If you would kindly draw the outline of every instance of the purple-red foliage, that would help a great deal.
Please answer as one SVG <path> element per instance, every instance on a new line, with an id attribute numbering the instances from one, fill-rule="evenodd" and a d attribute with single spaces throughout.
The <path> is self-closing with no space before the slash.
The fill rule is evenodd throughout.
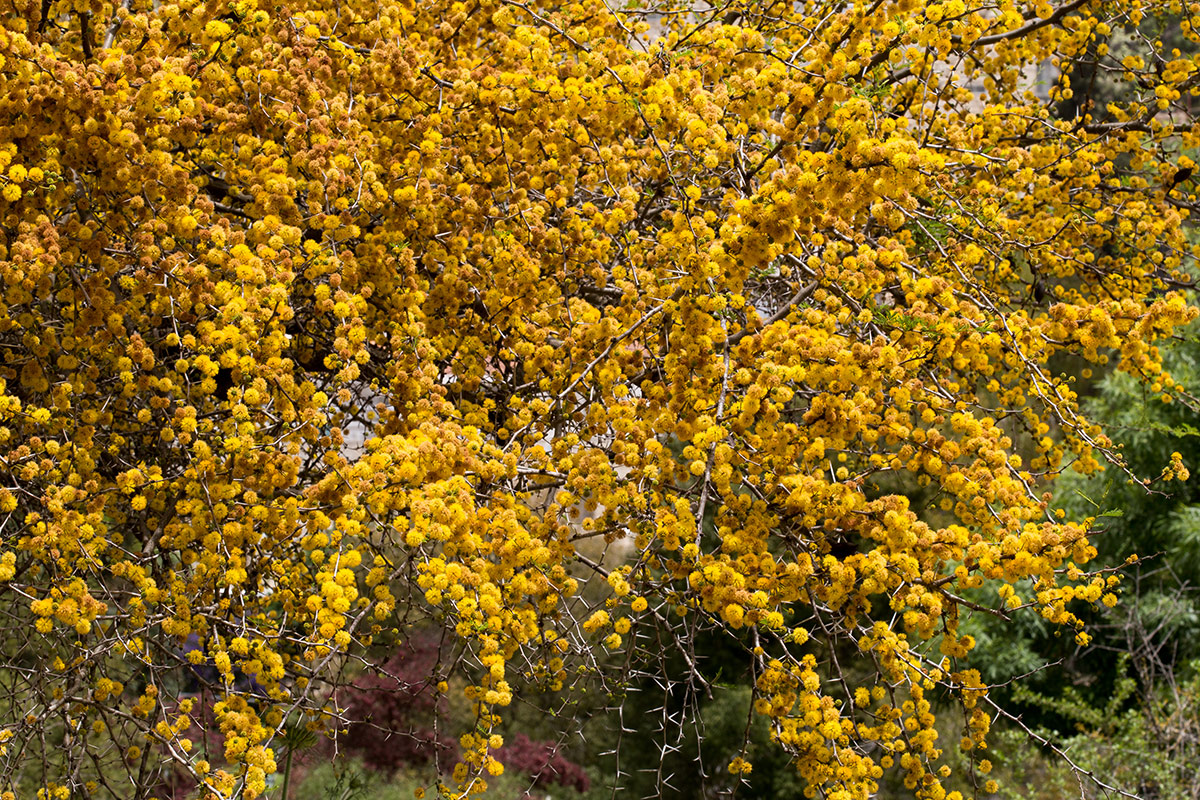
<path id="1" fill-rule="evenodd" d="M 458 745 L 454 740 L 427 727 L 428 721 L 445 712 L 445 698 L 437 692 L 438 643 L 433 637 L 413 637 L 380 670 L 359 678 L 338 693 L 338 699 L 350 724 L 340 742 L 346 750 L 362 758 L 365 765 L 378 771 L 391 772 L 405 766 L 427 763 L 440 754 L 439 764 L 446 766 L 458 758 Z M 494 755 L 510 770 L 529 774 L 538 788 L 557 785 L 587 792 L 590 782 L 582 767 L 568 760 L 554 742 L 532 740 L 519 732 Z"/>
<path id="2" fill-rule="evenodd" d="M 565 758 L 556 743 L 545 741 L 534 741 L 524 734 L 519 733 L 496 752 L 495 757 L 505 765 L 507 769 L 527 773 L 534 779 L 534 785 L 541 788 L 556 784 L 566 787 L 572 787 L 581 792 L 586 792 L 591 784 L 583 768 Z"/>
<path id="3" fill-rule="evenodd" d="M 452 739 L 436 732 L 426 724 L 443 710 L 444 700 L 437 691 L 435 669 L 438 659 L 438 648 L 435 640 L 425 637 L 410 639 L 379 671 L 358 679 L 338 693 L 346 718 L 352 720 L 341 743 L 345 748 L 361 757 L 365 765 L 380 771 L 391 772 L 403 766 L 429 762 L 441 751 L 442 764 L 457 758 L 457 743 Z"/>

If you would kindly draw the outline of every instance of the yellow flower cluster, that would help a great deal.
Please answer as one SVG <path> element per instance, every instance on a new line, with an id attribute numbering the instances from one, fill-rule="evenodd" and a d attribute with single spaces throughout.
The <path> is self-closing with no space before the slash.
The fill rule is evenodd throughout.
<path id="1" fill-rule="evenodd" d="M 260 797 L 267 789 L 289 725 L 337 733 L 337 683 L 405 639 L 437 627 L 450 639 L 438 674 L 469 700 L 470 718 L 444 722 L 463 737 L 452 791 L 474 795 L 496 774 L 501 714 L 523 691 L 570 689 L 572 675 L 642 658 L 642 625 L 675 646 L 705 627 L 724 629 L 750 653 L 755 703 L 815 796 L 868 798 L 891 770 L 920 798 L 948 798 L 931 697 L 946 692 L 965 708 L 964 750 L 984 750 L 989 719 L 960 618 L 968 612 L 1037 613 L 1086 640 L 1071 601 L 1116 602 L 1112 577 L 1088 574 L 1090 520 L 1059 520 L 1045 494 L 1056 475 L 1119 459 L 1100 425 L 1084 416 L 1068 363 L 1129 371 L 1169 403 L 1185 389 L 1163 371 L 1155 344 L 1197 316 L 1184 293 L 1194 252 L 1181 228 L 1197 198 L 1173 152 L 1200 147 L 1191 109 L 1200 62 L 1176 53 L 1109 56 L 1114 27 L 1184 5 L 1149 2 L 737 2 L 721 17 L 664 6 L 658 28 L 601 0 L 483 2 L 166 0 L 154 3 L 26 3 L 0 21 L 0 512 L 5 520 L 0 566 L 10 658 L 47 667 L 0 703 L 5 748 L 20 745 L 24 763 L 4 762 L 0 783 L 53 798 L 122 773 L 148 793 L 177 769 L 208 797 Z M 1100 109 L 1072 81 L 1069 64 L 1093 57 L 1129 92 Z M 1064 68 L 1045 102 L 1019 77 L 1045 61 Z M 224 749 L 195 747 L 185 733 L 200 720 L 224 734 Z M 851 651 L 872 683 L 852 691 L 836 661 Z M 1188 479 L 1176 456 L 1161 477 Z"/>

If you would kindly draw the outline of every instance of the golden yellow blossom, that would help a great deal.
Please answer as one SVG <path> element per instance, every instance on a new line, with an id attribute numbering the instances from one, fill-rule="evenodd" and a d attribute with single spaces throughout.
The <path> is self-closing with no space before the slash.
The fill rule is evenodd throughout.
<path id="1" fill-rule="evenodd" d="M 668 3 L 633 10 L 600 0 L 456 2 L 136 2 L 9 3 L 0 19 L 0 275 L 0 507 L 5 529 L 0 565 L 13 659 L 45 667 L 0 714 L 5 746 L 23 758 L 3 779 L 47 797 L 100 777 L 148 793 L 185 774 L 197 796 L 258 797 L 269 791 L 285 732 L 296 723 L 337 735 L 337 686 L 349 657 L 370 660 L 430 627 L 446 634 L 436 687 L 464 695 L 471 720 L 446 721 L 463 745 L 452 791 L 471 793 L 502 772 L 492 731 L 522 693 L 645 656 L 644 634 L 684 651 L 695 633 L 719 629 L 746 649 L 756 705 L 813 795 L 866 799 L 889 769 L 920 798 L 946 797 L 933 697 L 962 705 L 963 750 L 984 751 L 990 720 L 969 637 L 958 629 L 966 591 L 990 586 L 998 614 L 1034 612 L 1086 642 L 1069 601 L 1116 602 L 1109 581 L 1086 572 L 1092 521 L 1053 515 L 1046 494 L 1056 475 L 1118 459 L 1101 423 L 1084 417 L 1068 363 L 1124 369 L 1167 400 L 1181 395 L 1154 345 L 1197 316 L 1184 292 L 1195 251 L 1181 230 L 1197 200 L 1192 183 L 1172 181 L 1200 141 L 1191 113 L 1197 62 L 1177 53 L 1107 54 L 1112 26 L 1183 6 L 1146 0 L 736 3 L 719 16 Z M 1099 108 L 1070 79 L 1070 64 L 1095 57 L 1127 92 Z M 829 654 L 855 653 L 876 684 L 852 691 L 828 673 Z M 1066 69 L 1043 99 L 1018 77 L 1046 62 Z M 193 747 L 192 716 L 222 733 L 224 748 Z M 91 736 L 111 738 L 95 763 L 83 755 Z M 1161 478 L 1188 480 L 1188 466 L 1174 456 Z M 911 504 L 901 486 L 919 486 L 930 505 Z M 76 732 L 45 738 L 67 715 Z"/>

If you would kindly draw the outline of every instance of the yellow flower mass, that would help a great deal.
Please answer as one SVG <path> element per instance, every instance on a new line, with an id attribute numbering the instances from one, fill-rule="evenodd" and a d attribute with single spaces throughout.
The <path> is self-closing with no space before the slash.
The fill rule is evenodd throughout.
<path id="1" fill-rule="evenodd" d="M 1175 153 L 1196 151 L 1200 130 L 1191 117 L 1200 63 L 1178 53 L 1106 56 L 1110 31 L 1150 14 L 1198 12 L 1179 0 L 728 3 L 716 14 L 669 2 L 640 9 L 596 0 L 358 0 L 9 1 L 0 15 L 0 460 L 6 672 L 1 714 L 0 786 L 21 796 L 68 797 L 107 784 L 150 796 L 171 776 L 196 798 L 269 795 L 291 729 L 338 733 L 338 685 L 421 631 L 445 636 L 437 686 L 471 713 L 446 727 L 465 744 L 443 790 L 471 796 L 504 770 L 490 754 L 509 705 L 527 692 L 566 690 L 579 675 L 658 668 L 646 644 L 686 651 L 698 632 L 717 630 L 747 651 L 754 701 L 812 797 L 869 798 L 887 770 L 919 798 L 946 798 L 944 749 L 932 702 L 955 701 L 963 750 L 984 750 L 992 711 L 959 620 L 981 606 L 1000 616 L 1027 608 L 1085 643 L 1069 600 L 1116 601 L 1104 577 L 1087 574 L 1093 520 L 1056 517 L 1045 495 L 1057 475 L 1120 461 L 1101 423 L 1083 416 L 1073 376 L 1104 365 L 1133 374 L 1167 402 L 1180 393 L 1154 345 L 1197 316 L 1184 292 L 1194 251 L 1182 229 L 1197 199 Z M 1105 108 L 1075 97 L 1071 63 L 1097 57 L 1121 90 Z M 835 679 L 833 654 L 870 679 L 864 689 Z M 1042 63 L 1057 66 L 1047 101 L 1030 78 Z M 224 737 L 220 748 L 187 731 L 199 719 Z M 728 772 L 748 776 L 753 765 L 739 755 Z M 1187 480 L 1178 456 L 1163 474 Z"/>

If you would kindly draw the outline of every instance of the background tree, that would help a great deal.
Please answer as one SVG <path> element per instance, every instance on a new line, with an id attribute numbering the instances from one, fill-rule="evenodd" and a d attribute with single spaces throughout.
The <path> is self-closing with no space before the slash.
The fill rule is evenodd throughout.
<path id="1" fill-rule="evenodd" d="M 1083 413 L 1061 356 L 1114 365 L 1164 397 L 1181 396 L 1153 343 L 1196 316 L 1182 292 L 1193 251 L 1181 229 L 1196 200 L 1187 181 L 1170 187 L 1197 142 L 1188 102 L 1199 82 L 1197 64 L 1148 40 L 1112 74 L 1126 88 L 1101 116 L 1058 117 L 1023 84 L 1030 65 L 1077 60 L 1117 28 L 1185 7 L 1146 0 L 732 3 L 705 12 L 669 4 L 618 11 L 601 2 L 366 2 L 7 0 L 0 8 L 0 274 L 0 451 L 5 636 L 0 773 L 15 792 L 145 798 L 190 781 L 199 795 L 255 797 L 267 791 L 291 730 L 346 727 L 335 688 L 387 664 L 399 643 L 441 628 L 431 684 L 455 703 L 431 702 L 431 730 L 458 738 L 457 764 L 434 752 L 431 771 L 445 793 L 476 794 L 499 772 L 503 713 L 519 697 L 575 729 L 573 687 L 594 686 L 616 711 L 628 686 L 661 686 L 659 752 L 671 752 L 715 682 L 695 646 L 713 636 L 740 650 L 735 679 L 810 793 L 865 798 L 886 778 L 919 797 L 946 797 L 947 748 L 966 751 L 965 782 L 989 792 L 984 744 L 995 710 L 960 622 L 965 612 L 1036 613 L 1086 644 L 1073 601 L 1108 601 L 1116 576 L 1090 573 L 1092 519 L 1055 513 L 1048 493 L 1059 473 L 1120 461 L 1101 425 Z M 941 739 L 933 700 L 960 705 L 959 742 Z M 748 747 L 722 767 L 734 779 L 752 773 Z M 916 507 L 894 487 L 917 484 L 931 504 Z M 610 544 L 603 559 L 580 544 Z"/>
<path id="2" fill-rule="evenodd" d="M 1158 483 L 1151 489 L 1130 482 L 1122 472 L 1111 468 L 1087 477 L 1072 475 L 1060 482 L 1057 502 L 1071 513 L 1099 514 L 1095 565 L 1122 571 L 1121 601 L 1114 606 L 1078 601 L 1076 613 L 1085 618 L 1093 641 L 1081 647 L 1033 618 L 1013 624 L 980 617 L 972 622 L 987 681 L 1007 687 L 997 691 L 1026 723 L 1091 768 L 1120 778 L 1121 785 L 1143 797 L 1196 796 L 1200 791 L 1192 765 L 1198 756 L 1195 706 L 1198 695 L 1196 628 L 1199 623 L 1196 495 L 1195 481 Z M 1200 408 L 1189 395 L 1165 405 L 1158 396 L 1145 394 L 1128 375 L 1110 374 L 1098 383 L 1098 393 L 1085 404 L 1093 417 L 1106 419 L 1127 465 L 1140 475 L 1173 460 L 1186 464 L 1197 464 L 1196 425 Z M 1066 771 L 1021 744 L 1022 730 L 1010 724 L 1002 766 L 1039 777 L 1021 780 L 1009 790 L 1013 797 L 1048 797 L 1075 784 Z M 1184 339 L 1164 349 L 1163 362 L 1182 383 L 1196 385 L 1198 344 L 1190 330 Z M 1049 663 L 1060 665 L 1055 670 L 1042 670 L 1015 684 L 1011 680 Z"/>

